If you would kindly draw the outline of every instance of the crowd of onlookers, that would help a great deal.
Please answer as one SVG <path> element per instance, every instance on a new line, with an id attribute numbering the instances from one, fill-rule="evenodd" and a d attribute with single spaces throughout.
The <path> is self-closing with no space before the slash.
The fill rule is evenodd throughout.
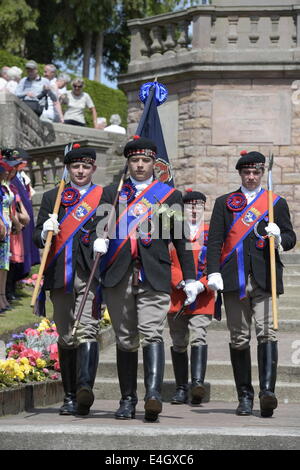
<path id="1" fill-rule="evenodd" d="M 27 165 L 27 161 L 30 157 L 24 149 L 18 148 L 13 149 L 1 149 L 0 154 L 0 314 L 4 313 L 11 308 L 9 303 L 17 298 L 16 283 L 29 275 L 32 266 L 40 263 L 39 251 L 33 243 L 32 238 L 34 227 L 34 218 L 31 200 L 34 193 L 30 180 L 24 169 Z"/>
<path id="2" fill-rule="evenodd" d="M 7 90 L 14 94 L 35 112 L 42 121 L 53 122 L 59 122 L 71 125 L 86 126 L 85 110 L 89 109 L 91 113 L 94 128 L 117 133 L 126 134 L 126 129 L 121 126 L 121 117 L 117 114 L 112 114 L 110 118 L 110 125 L 107 125 L 106 118 L 100 117 L 98 119 L 96 108 L 90 95 L 84 91 L 84 81 L 79 78 L 71 79 L 69 75 L 65 73 L 58 74 L 56 66 L 52 64 L 48 64 L 44 66 L 44 74 L 42 78 L 39 74 L 38 65 L 34 60 L 30 60 L 25 64 L 26 72 L 26 76 L 22 77 L 22 70 L 16 66 L 11 67 L 5 66 L 0 70 L 0 90 Z M 71 83 L 71 90 L 66 88 Z"/>

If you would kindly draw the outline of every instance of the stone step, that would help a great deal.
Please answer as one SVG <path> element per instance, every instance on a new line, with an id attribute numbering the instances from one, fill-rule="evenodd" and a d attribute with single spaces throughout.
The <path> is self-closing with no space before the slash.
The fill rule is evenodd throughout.
<path id="1" fill-rule="evenodd" d="M 205 382 L 206 393 L 203 402 L 216 401 L 231 402 L 237 400 L 235 384 L 233 380 L 223 379 L 211 379 Z M 102 378 L 96 378 L 94 389 L 94 394 L 97 399 L 106 400 L 114 400 L 118 401 L 120 398 L 120 391 L 118 381 L 117 379 Z M 300 383 L 280 382 L 276 382 L 276 395 L 279 403 L 300 403 Z M 162 388 L 162 397 L 163 401 L 170 402 L 175 390 L 175 382 L 172 380 L 164 380 Z M 143 379 L 138 379 L 137 390 L 139 399 L 143 399 L 145 392 L 144 383 Z M 255 390 L 255 396 L 257 397 L 259 392 L 258 383 L 257 381 L 253 381 L 253 386 Z"/>
<path id="2" fill-rule="evenodd" d="M 296 264 L 300 265 L 300 253 L 298 252 L 285 252 L 280 254 L 280 258 L 282 262 L 285 266 L 287 266 L 291 264 Z"/>
<path id="3" fill-rule="evenodd" d="M 289 264 L 285 266 L 284 271 L 284 278 L 286 274 L 294 274 L 292 273 L 299 274 L 300 272 L 300 265 L 298 264 Z"/>
<path id="4" fill-rule="evenodd" d="M 212 379 L 226 379 L 232 380 L 233 376 L 232 367 L 230 361 L 208 361 L 207 367 L 206 378 L 208 382 Z M 286 364 L 279 364 L 277 371 L 277 379 L 279 382 L 296 383 L 300 383 L 300 366 Z M 117 378 L 117 372 L 116 363 L 114 359 L 102 361 L 100 359 L 97 375 L 98 378 L 113 379 Z M 164 378 L 167 380 L 174 380 L 174 375 L 172 363 L 170 360 L 166 360 L 165 367 Z M 252 369 L 252 377 L 254 380 L 258 380 L 258 371 L 257 364 L 253 362 Z M 139 361 L 138 366 L 138 376 L 141 380 L 143 377 L 143 365 L 142 361 Z"/>
<path id="5" fill-rule="evenodd" d="M 116 420 L 113 415 L 118 404 L 113 400 L 95 400 L 89 417 L 60 416 L 57 411 L 61 403 L 43 408 L 39 408 L 13 416 L 1 417 L 1 429 L 0 450 L 7 450 L 97 450 L 97 464 L 113 465 L 112 458 L 123 457 L 127 460 L 116 462 L 128 468 L 140 468 L 155 464 L 154 458 L 158 458 L 156 465 L 177 463 L 172 459 L 180 457 L 182 449 L 183 460 L 178 459 L 180 464 L 197 466 L 203 457 L 201 450 L 300 450 L 300 406 L 293 404 L 282 404 L 276 410 L 272 419 L 261 418 L 258 403 L 256 399 L 252 416 L 243 417 L 235 415 L 236 403 L 210 402 L 200 406 L 183 405 L 178 407 L 165 402 L 158 423 L 148 423 L 144 422 L 144 404 L 141 397 L 136 410 L 136 420 Z M 134 465 L 130 459 L 134 457 L 140 456 L 138 465 Z M 139 454 L 138 450 L 145 451 Z"/>
<path id="6" fill-rule="evenodd" d="M 299 333 L 300 331 L 300 317 L 299 320 L 295 319 L 294 318 L 281 320 L 280 317 L 285 317 L 285 312 L 280 311 L 279 309 L 278 331 L 285 332 L 290 332 Z M 225 314 L 224 314 L 221 321 L 219 321 L 213 320 L 209 328 L 212 330 L 217 331 L 227 331 L 226 321 L 225 318 Z"/>
<path id="7" fill-rule="evenodd" d="M 284 285 L 287 286 L 299 286 L 300 289 L 300 273 L 289 273 L 284 275 Z"/>
<path id="8" fill-rule="evenodd" d="M 286 297 L 293 297 L 300 298 L 300 290 L 299 286 L 294 286 L 284 285 L 284 294 L 280 296 L 280 299 L 282 299 Z"/>
<path id="9" fill-rule="evenodd" d="M 292 309 L 298 308 L 300 311 L 300 296 L 291 296 L 287 294 L 283 294 L 285 295 L 279 297 L 278 301 L 278 305 L 279 307 L 283 307 L 289 310 L 289 309 L 294 310 Z"/>

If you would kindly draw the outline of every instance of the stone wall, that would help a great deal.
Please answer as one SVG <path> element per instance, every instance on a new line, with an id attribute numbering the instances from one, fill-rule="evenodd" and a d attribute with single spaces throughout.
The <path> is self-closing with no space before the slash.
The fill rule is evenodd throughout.
<path id="1" fill-rule="evenodd" d="M 62 178 L 64 150 L 67 143 L 78 142 L 83 147 L 95 147 L 97 158 L 97 169 L 93 179 L 96 184 L 106 185 L 114 181 L 124 166 L 123 147 L 127 140 L 126 136 L 114 133 L 110 133 L 100 130 L 78 126 L 42 122 L 31 109 L 11 93 L 0 90 L 0 147 L 20 147 L 26 149 L 31 158 L 27 170 L 31 178 L 35 193 L 33 200 L 35 212 L 38 210 L 43 193 L 53 187 Z"/>
<path id="2" fill-rule="evenodd" d="M 129 24 L 132 33 L 131 58 L 127 74 L 120 77 L 119 84 L 127 94 L 129 107 L 129 134 L 133 133 L 142 111 L 138 98 L 138 91 L 141 84 L 158 76 L 158 81 L 166 85 L 169 91 L 169 99 L 159 109 L 167 147 L 175 178 L 175 184 L 180 189 L 191 187 L 205 192 L 208 197 L 206 217 L 209 221 L 215 197 L 238 188 L 240 179 L 235 166 L 241 150 L 258 150 L 267 156 L 274 154 L 273 180 L 274 190 L 288 200 L 294 225 L 300 241 L 300 139 L 300 90 L 298 78 L 300 71 L 300 1 L 279 2 L 275 0 L 247 1 L 214 0 L 212 5 L 189 8 L 183 12 L 161 15 L 145 19 L 132 20 Z"/>

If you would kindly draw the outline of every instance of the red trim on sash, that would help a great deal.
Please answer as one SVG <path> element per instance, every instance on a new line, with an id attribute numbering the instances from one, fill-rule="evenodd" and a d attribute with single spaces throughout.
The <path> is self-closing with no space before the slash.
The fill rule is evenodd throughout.
<path id="1" fill-rule="evenodd" d="M 227 235 L 222 249 L 221 260 L 221 266 L 225 260 L 236 248 L 239 242 L 252 231 L 256 223 L 264 217 L 262 216 L 268 212 L 268 192 L 265 190 L 264 192 L 245 208 L 241 214 L 235 220 Z M 273 203 L 279 197 L 273 193 Z M 246 218 L 248 214 L 250 217 Z"/>
<path id="2" fill-rule="evenodd" d="M 91 216 L 97 208 L 103 191 L 102 187 L 97 185 L 80 199 L 80 200 L 64 218 L 60 226 L 60 230 L 56 237 L 53 240 L 49 254 L 46 263 L 45 270 L 47 268 L 58 253 L 61 250 L 68 240 L 74 233 L 76 231 L 89 220 Z M 79 207 L 84 204 L 86 211 L 88 212 L 81 217 L 76 216 L 76 212 Z"/>

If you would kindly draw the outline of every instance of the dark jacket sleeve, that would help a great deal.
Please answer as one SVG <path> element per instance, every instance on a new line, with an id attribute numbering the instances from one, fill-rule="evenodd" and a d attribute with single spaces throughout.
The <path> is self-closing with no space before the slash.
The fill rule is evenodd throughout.
<path id="1" fill-rule="evenodd" d="M 221 253 L 223 245 L 225 238 L 225 218 L 229 216 L 225 214 L 224 208 L 226 207 L 224 201 L 224 197 L 220 196 L 222 197 L 217 198 L 215 202 L 210 222 L 208 238 L 207 257 L 207 273 L 210 274 L 216 272 L 220 272 L 220 261 Z"/>
<path id="2" fill-rule="evenodd" d="M 293 229 L 290 216 L 289 208 L 287 202 L 284 198 L 280 198 L 275 206 L 274 213 L 274 222 L 279 226 L 281 233 L 281 245 L 284 251 L 288 251 L 294 247 L 296 243 L 296 235 Z"/>

